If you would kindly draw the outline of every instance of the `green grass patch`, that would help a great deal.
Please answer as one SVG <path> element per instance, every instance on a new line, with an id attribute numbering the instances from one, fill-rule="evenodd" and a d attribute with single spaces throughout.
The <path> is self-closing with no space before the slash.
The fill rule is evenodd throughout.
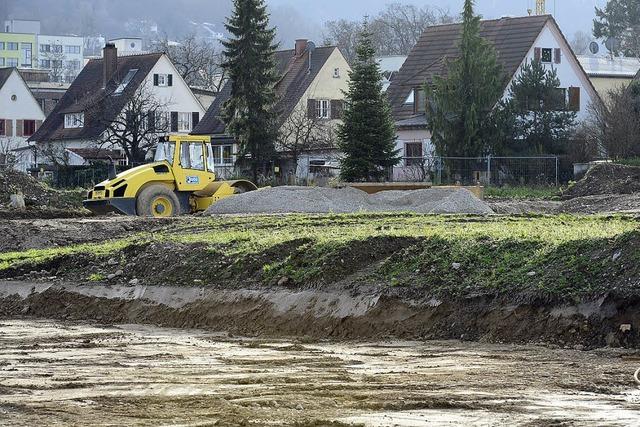
<path id="1" fill-rule="evenodd" d="M 518 187 L 489 187 L 485 188 L 485 198 L 492 199 L 490 198 L 511 199 L 552 199 L 562 194 L 562 188 L 558 187 L 548 187 L 544 186 L 536 187 L 516 186 Z"/>
<path id="2" fill-rule="evenodd" d="M 298 286 L 317 286 L 344 282 L 385 284 L 389 286 L 422 289 L 430 295 L 509 295 L 572 298 L 622 289 L 635 292 L 640 268 L 640 235 L 635 218 L 620 216 L 536 216 L 507 217 L 439 216 L 395 213 L 388 214 L 304 215 L 201 218 L 177 222 L 163 230 L 101 243 L 0 254 L 0 272 L 23 266 L 38 271 L 38 266 L 56 258 L 89 255 L 97 257 L 97 269 L 88 271 L 83 267 L 77 267 L 82 280 L 101 281 L 110 271 L 105 260 L 112 257 L 135 263 L 135 271 L 125 273 L 144 280 L 161 280 L 163 284 L 190 285 L 196 280 L 217 285 L 275 284 L 283 278 Z"/>

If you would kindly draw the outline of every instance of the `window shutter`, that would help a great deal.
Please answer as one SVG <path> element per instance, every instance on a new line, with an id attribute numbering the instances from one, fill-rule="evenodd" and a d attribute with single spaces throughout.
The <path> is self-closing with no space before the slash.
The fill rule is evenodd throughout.
<path id="1" fill-rule="evenodd" d="M 581 99 L 580 87 L 570 87 L 569 90 L 569 109 L 573 111 L 580 111 L 580 103 Z"/>
<path id="2" fill-rule="evenodd" d="M 159 78 L 158 74 L 154 74 L 153 76 L 154 86 L 158 86 L 159 84 Z"/>
<path id="3" fill-rule="evenodd" d="M 156 122 L 155 111 L 149 111 L 147 117 L 147 127 L 149 132 L 155 133 L 156 129 Z"/>
<path id="4" fill-rule="evenodd" d="M 194 129 L 197 124 L 198 124 L 200 119 L 199 118 L 199 112 L 193 112 L 192 115 L 192 129 Z"/>
<path id="5" fill-rule="evenodd" d="M 5 123 L 5 135 L 10 137 L 13 136 L 13 120 L 6 120 Z"/>
<path id="6" fill-rule="evenodd" d="M 331 117 L 329 118 L 336 120 L 340 120 L 343 118 L 344 102 L 345 101 L 339 100 L 331 100 L 331 108 L 330 106 Z"/>
<path id="7" fill-rule="evenodd" d="M 168 74 L 167 79 L 167 83 L 170 88 L 173 84 L 173 78 L 172 74 Z"/>
<path id="8" fill-rule="evenodd" d="M 307 108 L 308 112 L 308 117 L 309 119 L 313 119 L 317 118 L 316 109 L 316 100 L 314 99 L 308 99 L 308 104 Z"/>
<path id="9" fill-rule="evenodd" d="M 171 132 L 178 132 L 178 112 L 171 112 Z"/>
<path id="10" fill-rule="evenodd" d="M 20 137 L 24 135 L 24 131 L 23 127 L 24 125 L 24 121 L 22 120 L 17 120 L 16 123 L 16 136 Z"/>
<path id="11" fill-rule="evenodd" d="M 556 64 L 560 64 L 561 62 L 561 56 L 562 56 L 561 52 L 562 52 L 560 48 L 555 48 L 554 51 L 554 61 Z"/>
<path id="12" fill-rule="evenodd" d="M 6 122 L 4 119 L 0 119 L 0 136 L 5 136 L 6 132 L 5 133 L 6 126 Z"/>
<path id="13" fill-rule="evenodd" d="M 534 60 L 537 61 L 541 61 L 542 55 L 542 49 L 540 48 L 535 48 L 534 51 Z"/>

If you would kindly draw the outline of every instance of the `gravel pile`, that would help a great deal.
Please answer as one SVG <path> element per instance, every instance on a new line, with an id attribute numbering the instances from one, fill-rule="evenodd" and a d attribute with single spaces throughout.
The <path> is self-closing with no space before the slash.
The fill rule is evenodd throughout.
<path id="1" fill-rule="evenodd" d="M 489 214 L 493 213 L 490 207 L 466 189 L 430 189 L 410 191 L 387 191 L 372 195 L 353 188 L 337 189 L 313 187 L 276 187 L 243 194 L 225 199 L 208 208 L 207 214 L 260 214 L 283 213 L 340 213 L 410 211 L 420 213 L 465 214 Z"/>

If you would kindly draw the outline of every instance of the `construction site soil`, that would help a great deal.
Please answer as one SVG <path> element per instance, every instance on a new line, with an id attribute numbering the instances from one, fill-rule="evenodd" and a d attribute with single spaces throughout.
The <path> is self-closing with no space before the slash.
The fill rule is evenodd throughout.
<path id="1" fill-rule="evenodd" d="M 391 340 L 361 341 L 321 341 L 310 338 L 275 339 L 247 338 L 196 330 L 179 330 L 135 325 L 94 325 L 78 323 L 17 319 L 0 321 L 0 424 L 16 426 L 69 425 L 292 426 L 439 426 L 462 425 L 485 426 L 513 425 L 534 426 L 636 426 L 640 409 L 640 391 L 632 376 L 640 361 L 638 351 L 616 350 L 579 351 L 537 346 L 493 345 L 454 341 L 411 342 Z"/>
<path id="2" fill-rule="evenodd" d="M 544 342 L 586 348 L 609 346 L 640 347 L 640 289 L 637 260 L 640 242 L 634 219 L 496 219 L 473 217 L 441 219 L 424 216 L 379 214 L 371 217 L 353 216 L 324 216 L 189 218 L 162 220 L 121 218 L 66 220 L 12 221 L 1 224 L 0 280 L 0 317 L 27 316 L 118 323 L 148 323 L 172 327 L 188 327 L 224 330 L 243 335 L 286 336 L 290 335 L 356 339 L 391 337 L 407 339 L 462 339 L 495 342 Z M 456 229 L 473 234 L 472 228 L 491 235 L 493 226 L 497 230 L 514 227 L 515 233 L 555 229 L 551 234 L 576 233 L 566 243 L 543 250 L 539 243 L 492 240 L 449 236 L 450 242 L 427 236 Z M 315 235 L 303 235 L 298 228 L 341 239 L 346 230 L 356 231 L 365 224 L 369 228 L 364 239 L 317 243 Z M 411 227 L 405 236 L 398 236 L 395 227 L 406 227 L 413 223 L 425 236 L 414 235 Z M 581 229 L 593 231 L 592 239 L 581 240 Z M 261 249 L 254 248 L 265 238 L 274 239 Z M 449 245 L 460 238 L 460 248 Z M 530 230 L 530 221 L 542 221 Z M 598 229 L 607 238 L 597 240 Z"/>

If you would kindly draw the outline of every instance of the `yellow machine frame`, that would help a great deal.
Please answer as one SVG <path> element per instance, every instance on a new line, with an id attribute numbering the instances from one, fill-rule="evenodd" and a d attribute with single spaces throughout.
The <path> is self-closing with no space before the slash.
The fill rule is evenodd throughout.
<path id="1" fill-rule="evenodd" d="M 217 181 L 213 161 L 213 154 L 210 136 L 171 135 L 163 144 L 162 150 L 173 148 L 170 152 L 172 157 L 133 168 L 110 178 L 94 187 L 83 204 L 88 209 L 99 214 L 113 211 L 128 215 L 172 216 L 203 211 L 216 202 L 239 192 L 253 191 L 258 188 L 250 181 Z"/>

